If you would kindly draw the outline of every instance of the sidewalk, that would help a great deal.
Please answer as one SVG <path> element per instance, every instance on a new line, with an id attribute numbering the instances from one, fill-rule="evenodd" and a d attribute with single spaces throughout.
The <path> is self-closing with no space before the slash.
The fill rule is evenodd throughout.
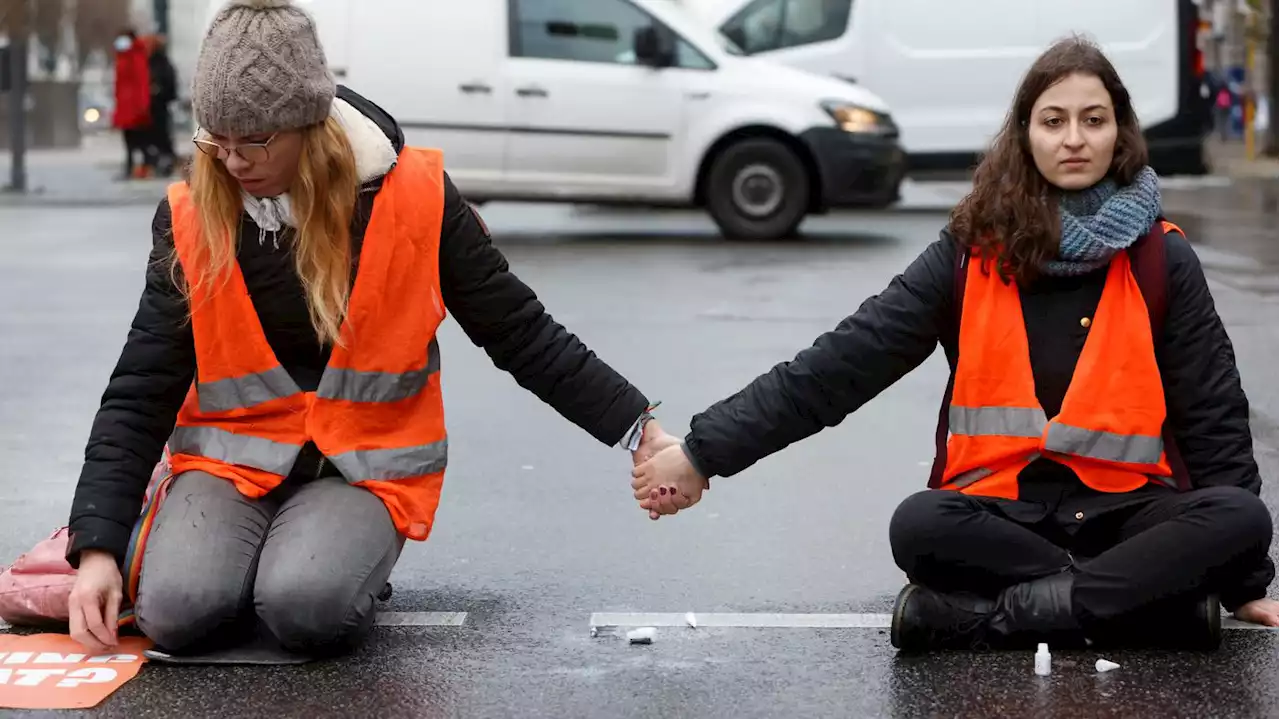
<path id="1" fill-rule="evenodd" d="M 23 196 L 4 191 L 9 182 L 12 155 L 0 152 L 0 206 L 101 206 L 158 204 L 164 195 L 170 179 L 120 180 L 124 164 L 124 147 L 120 136 L 115 132 L 87 135 L 79 149 L 34 151 L 27 154 L 28 193 Z M 182 144 L 174 143 L 180 155 L 189 151 Z"/>
<path id="2" fill-rule="evenodd" d="M 1211 168 L 1218 174 L 1239 179 L 1277 179 L 1280 175 L 1280 164 L 1275 157 L 1259 157 L 1252 159 L 1247 158 L 1243 140 L 1225 142 L 1212 138 L 1207 140 L 1205 146 Z"/>

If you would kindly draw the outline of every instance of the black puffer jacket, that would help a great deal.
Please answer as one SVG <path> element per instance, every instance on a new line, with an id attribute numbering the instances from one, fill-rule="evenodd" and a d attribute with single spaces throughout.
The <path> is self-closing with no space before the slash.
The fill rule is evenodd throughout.
<path id="1" fill-rule="evenodd" d="M 961 245 L 945 232 L 884 290 L 790 361 L 778 365 L 740 391 L 693 418 L 685 452 L 705 477 L 731 477 L 774 453 L 825 428 L 834 426 L 924 362 L 941 343 L 954 373 L 959 335 L 954 266 Z M 1218 315 L 1196 253 L 1183 237 L 1170 233 L 1165 246 L 1168 304 L 1164 326 L 1156 348 L 1167 404 L 1167 424 L 1194 487 L 1229 484 L 1259 494 L 1262 481 L 1254 458 L 1247 400 L 1241 386 L 1231 342 Z M 1021 292 L 1036 394 L 1049 417 L 1058 413 L 1088 333 L 1079 320 L 1094 315 L 1105 285 L 1106 269 L 1082 277 L 1042 278 Z M 1039 460 L 1020 474 L 1023 495 L 1035 494 L 1033 512 L 1109 509 L 1139 498 L 1087 492 L 1069 469 L 1047 460 Z M 1234 604 L 1263 596 L 1275 573 L 1269 559 L 1232 597 Z M 926 486 L 927 474 L 919 478 L 921 490 Z"/>
<path id="2" fill-rule="evenodd" d="M 71 509 L 69 559 L 75 565 L 82 549 L 104 549 L 122 559 L 141 506 L 147 481 L 162 452 L 195 374 L 196 354 L 186 304 L 170 276 L 168 261 L 173 247 L 170 210 L 166 201 L 160 205 L 153 223 L 154 244 L 139 309 L 91 430 L 84 464 Z M 510 372 L 518 383 L 606 445 L 617 444 L 649 404 L 645 396 L 601 360 L 547 313 L 533 291 L 509 271 L 507 261 L 491 242 L 486 228 L 446 176 L 445 216 L 440 249 L 440 276 L 445 307 L 475 344 L 484 348 L 498 368 Z M 245 216 L 236 256 L 267 338 L 278 359 L 304 391 L 315 391 L 332 348 L 320 345 L 310 323 L 304 294 L 295 271 L 290 237 L 282 235 L 279 250 L 258 243 L 259 229 Z M 398 151 L 406 144 L 397 123 L 378 106 L 342 87 L 338 95 L 378 123 Z M 353 234 L 357 257 L 380 180 L 362 192 Z M 316 451 L 310 445 L 296 466 L 317 466 L 304 455 Z"/>

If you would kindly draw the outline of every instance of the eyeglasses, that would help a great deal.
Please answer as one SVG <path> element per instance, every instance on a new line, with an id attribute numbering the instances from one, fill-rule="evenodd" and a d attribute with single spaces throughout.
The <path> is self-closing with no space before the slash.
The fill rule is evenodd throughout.
<path id="1" fill-rule="evenodd" d="M 274 134 L 265 141 L 260 143 L 248 143 L 229 146 L 215 142 L 202 130 L 198 130 L 192 141 L 200 151 L 209 156 L 224 162 L 228 159 L 233 151 L 244 161 L 252 164 L 263 163 L 270 160 L 270 152 L 269 145 L 275 140 L 279 133 Z"/>

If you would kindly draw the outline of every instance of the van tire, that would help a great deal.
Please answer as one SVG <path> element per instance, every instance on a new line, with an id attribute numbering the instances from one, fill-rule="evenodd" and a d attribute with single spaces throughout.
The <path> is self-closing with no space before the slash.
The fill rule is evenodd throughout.
<path id="1" fill-rule="evenodd" d="M 782 142 L 767 138 L 743 139 L 727 147 L 715 157 L 707 174 L 704 195 L 708 212 L 726 238 L 732 240 L 766 241 L 793 237 L 810 208 L 810 180 L 802 160 Z"/>

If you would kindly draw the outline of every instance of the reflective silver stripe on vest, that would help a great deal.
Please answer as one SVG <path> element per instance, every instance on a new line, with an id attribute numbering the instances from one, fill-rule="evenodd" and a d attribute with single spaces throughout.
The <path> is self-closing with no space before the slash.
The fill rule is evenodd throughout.
<path id="1" fill-rule="evenodd" d="M 392 480 L 410 478 L 442 472 L 446 469 L 448 443 L 447 439 L 435 443 L 413 447 L 378 450 L 354 450 L 328 458 L 350 483 L 368 480 Z"/>
<path id="2" fill-rule="evenodd" d="M 957 489 L 962 489 L 994 474 L 994 472 L 985 468 L 979 468 L 958 475 L 954 480 L 946 485 L 948 488 Z"/>
<path id="3" fill-rule="evenodd" d="M 999 436 L 1037 438 L 1041 436 L 1047 421 L 1044 411 L 1039 408 L 999 407 L 966 407 L 952 404 L 949 409 L 949 429 L 952 434 L 970 436 Z"/>
<path id="4" fill-rule="evenodd" d="M 288 475 L 302 447 L 256 437 L 236 434 L 214 427 L 177 427 L 170 438 L 170 451 L 175 454 L 189 454 L 257 469 L 277 475 Z"/>
<path id="5" fill-rule="evenodd" d="M 945 487 L 958 490 L 967 487 L 995 474 L 993 470 L 983 467 L 965 472 L 959 475 L 950 482 L 944 484 Z M 1041 458 L 1041 454 L 1037 452 L 1029 455 L 1024 459 L 1029 463 L 1033 462 Z"/>
<path id="6" fill-rule="evenodd" d="M 1086 429 L 1052 422 L 1046 435 L 1045 448 L 1051 451 L 1099 460 L 1135 464 L 1158 464 L 1163 450 L 1163 439 L 1157 436 L 1125 435 Z"/>
<path id="7" fill-rule="evenodd" d="M 402 373 L 365 372 L 345 369 L 326 368 L 316 393 L 318 398 L 369 403 L 384 403 L 395 402 L 417 396 L 427 384 L 430 376 L 440 371 L 440 356 L 438 343 L 434 338 L 429 345 L 427 365 L 424 369 Z"/>
<path id="8" fill-rule="evenodd" d="M 253 374 L 206 383 L 197 383 L 197 392 L 200 410 L 204 412 L 217 412 L 249 408 L 273 400 L 288 397 L 302 392 L 283 366 L 278 366 L 265 372 Z"/>

